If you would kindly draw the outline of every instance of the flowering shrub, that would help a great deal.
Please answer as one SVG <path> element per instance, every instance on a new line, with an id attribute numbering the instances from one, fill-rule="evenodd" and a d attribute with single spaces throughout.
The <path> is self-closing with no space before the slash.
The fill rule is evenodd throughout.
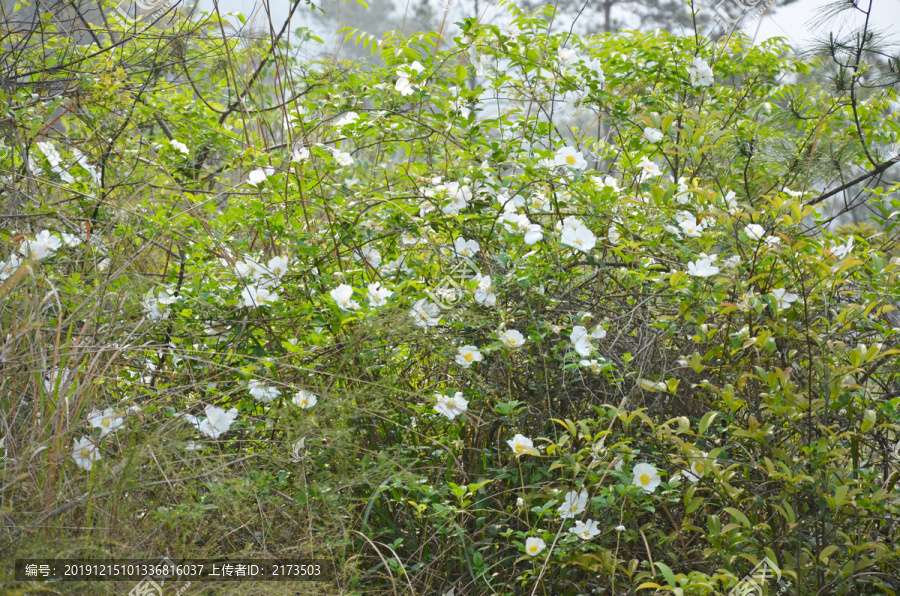
<path id="1" fill-rule="evenodd" d="M 219 51 L 215 18 L 198 23 L 178 47 L 190 84 L 163 85 L 151 69 L 109 70 L 98 64 L 82 84 L 87 99 L 59 139 L 41 124 L 75 100 L 64 95 L 13 114 L 40 152 L 11 152 L 9 172 L 32 169 L 36 190 L 6 241 L 0 272 L 7 383 L 8 475 L 38 465 L 34 482 L 17 490 L 13 510 L 42 494 L 73 502 L 89 489 L 97 494 L 65 510 L 83 525 L 110 526 L 122 496 L 149 537 L 135 548 L 189 558 L 257 553 L 339 559 L 339 580 L 348 593 L 430 593 L 454 587 L 464 594 L 725 593 L 766 556 L 804 593 L 898 589 L 896 463 L 898 331 L 891 316 L 900 266 L 885 238 L 896 240 L 896 224 L 843 240 L 812 231 L 826 220 L 817 184 L 823 164 L 810 145 L 844 146 L 848 113 L 806 78 L 815 63 L 789 58 L 781 41 L 754 46 L 742 35 L 713 46 L 659 32 L 585 38 L 549 32 L 547 19 L 511 8 L 507 29 L 466 20 L 449 46 L 432 34 L 387 37 L 376 46 L 381 66 L 295 63 L 283 52 L 227 41 L 229 52 L 256 65 L 251 82 L 238 85 L 221 62 L 201 62 Z M 853 106 L 865 135 L 878 137 L 884 98 Z M 95 114 L 127 109 L 112 140 Z M 34 537 L 10 533 L 3 544 L 47 551 Z M 136 39 L 123 46 L 137 65 L 147 42 Z M 802 96 L 805 117 L 792 112 Z"/>

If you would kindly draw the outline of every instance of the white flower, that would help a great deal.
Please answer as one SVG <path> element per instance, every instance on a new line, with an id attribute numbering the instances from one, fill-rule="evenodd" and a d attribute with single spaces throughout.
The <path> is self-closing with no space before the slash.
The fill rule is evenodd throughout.
<path id="1" fill-rule="evenodd" d="M 88 471 L 92 470 L 93 462 L 102 459 L 96 445 L 92 441 L 89 437 L 83 437 L 79 440 L 74 442 L 73 459 L 78 466 Z"/>
<path id="2" fill-rule="evenodd" d="M 525 548 L 528 555 L 533 557 L 539 554 L 546 547 L 546 543 L 543 539 L 536 537 L 530 537 L 526 539 Z"/>
<path id="3" fill-rule="evenodd" d="M 641 488 L 646 493 L 651 493 L 661 484 L 661 479 L 656 468 L 650 464 L 644 463 L 637 463 L 633 469 L 633 484 Z"/>
<path id="4" fill-rule="evenodd" d="M 739 265 L 741 258 L 738 254 L 728 258 L 723 264 L 728 269 L 733 269 Z"/>
<path id="5" fill-rule="evenodd" d="M 151 320 L 159 320 L 168 318 L 169 312 L 168 306 L 175 302 L 177 298 L 168 294 L 167 290 L 159 290 L 157 295 L 154 295 L 153 290 L 149 290 L 145 296 L 142 305 L 146 312 L 147 318 Z"/>
<path id="6" fill-rule="evenodd" d="M 661 171 L 655 163 L 650 160 L 645 155 L 638 164 L 642 169 L 642 170 L 639 180 L 643 181 L 651 177 L 657 177 L 662 175 Z"/>
<path id="7" fill-rule="evenodd" d="M 266 403 L 270 403 L 280 396 L 280 390 L 274 387 L 267 386 L 261 381 L 252 378 L 248 383 L 248 392 L 259 401 Z"/>
<path id="8" fill-rule="evenodd" d="M 367 285 L 368 291 L 368 298 L 371 307 L 379 307 L 387 304 L 387 299 L 393 292 L 381 286 L 381 283 L 371 283 Z"/>
<path id="9" fill-rule="evenodd" d="M 676 201 L 680 204 L 686 204 L 689 199 L 689 190 L 690 188 L 686 181 L 685 177 L 681 176 L 679 179 L 677 184 Z M 674 184 L 674 179 L 670 176 L 669 178 Z"/>
<path id="10" fill-rule="evenodd" d="M 238 413 L 237 408 L 232 408 L 227 411 L 214 405 L 207 405 L 204 410 L 207 417 L 201 421 L 198 417 L 186 414 L 184 417 L 202 433 L 210 438 L 215 439 L 229 430 Z"/>
<path id="11" fill-rule="evenodd" d="M 98 410 L 94 410 L 89 413 L 87 419 L 91 426 L 101 429 L 101 438 L 121 427 L 124 423 L 124 418 L 118 416 L 112 408 L 107 408 L 102 413 Z"/>
<path id="12" fill-rule="evenodd" d="M 834 255 L 837 260 L 840 260 L 847 256 L 852 250 L 854 238 L 851 236 L 845 244 L 841 245 L 836 245 L 831 247 L 830 252 Z"/>
<path id="13" fill-rule="evenodd" d="M 502 189 L 496 196 L 497 201 L 502 205 L 504 212 L 515 213 L 517 209 L 526 205 L 527 201 L 521 194 L 517 194 L 510 198 L 507 189 Z M 512 231 L 508 228 L 507 226 L 507 231 Z"/>
<path id="14" fill-rule="evenodd" d="M 354 161 L 350 154 L 347 152 L 343 152 L 336 148 L 331 148 L 332 153 L 335 160 L 340 166 L 347 166 L 351 165 Z"/>
<path id="15" fill-rule="evenodd" d="M 356 301 L 352 300 L 353 288 L 346 284 L 342 284 L 329 292 L 330 296 L 342 310 L 357 310 L 361 308 L 359 304 Z"/>
<path id="16" fill-rule="evenodd" d="M 268 261 L 266 266 L 267 272 L 280 279 L 288 270 L 289 262 L 287 257 L 279 256 L 275 256 Z"/>
<path id="17" fill-rule="evenodd" d="M 605 75 L 602 69 L 601 65 L 601 61 L 598 59 L 593 59 L 590 63 L 590 68 L 594 71 L 595 75 L 600 83 L 605 82 Z"/>
<path id="18" fill-rule="evenodd" d="M 624 525 L 619 525 L 614 529 L 618 532 L 624 532 L 626 529 Z"/>
<path id="19" fill-rule="evenodd" d="M 187 146 L 179 141 L 174 139 L 173 138 L 170 142 L 173 148 L 177 150 L 186 155 L 190 154 Z"/>
<path id="20" fill-rule="evenodd" d="M 476 302 L 485 306 L 492 307 L 496 305 L 496 295 L 490 291 L 491 285 L 491 276 L 481 274 L 473 276 L 472 280 L 478 282 L 473 295 Z"/>
<path id="21" fill-rule="evenodd" d="M 250 308 L 253 307 L 260 307 L 265 306 L 269 303 L 275 302 L 280 298 L 277 294 L 264 287 L 246 286 L 241 293 L 242 306 Z"/>
<path id="22" fill-rule="evenodd" d="M 414 61 L 412 64 L 400 66 L 397 70 L 397 74 L 400 76 L 413 76 L 422 72 L 426 69 L 419 61 Z"/>
<path id="23" fill-rule="evenodd" d="M 606 359 L 601 357 L 599 362 L 597 359 L 593 359 L 589 360 L 585 359 L 579 361 L 579 365 L 583 367 L 588 368 L 595 374 L 602 372 L 602 367 L 607 363 Z"/>
<path id="24" fill-rule="evenodd" d="M 356 123 L 359 119 L 359 115 L 355 112 L 351 111 L 346 113 L 343 117 L 336 121 L 334 125 L 337 129 L 350 124 Z"/>
<path id="25" fill-rule="evenodd" d="M 402 255 L 396 259 L 385 264 L 382 270 L 383 274 L 387 274 L 399 271 L 406 273 L 410 273 L 411 269 L 407 266 L 406 261 L 406 255 Z"/>
<path id="26" fill-rule="evenodd" d="M 301 390 L 293 396 L 292 403 L 302 409 L 311 409 L 317 404 L 318 398 L 315 394 L 305 390 Z"/>
<path id="27" fill-rule="evenodd" d="M 616 245 L 620 242 L 621 238 L 621 234 L 615 224 L 611 224 L 608 230 L 607 239 L 611 244 Z"/>
<path id="28" fill-rule="evenodd" d="M 464 399 L 462 392 L 457 392 L 452 397 L 440 394 L 436 394 L 437 404 L 434 408 L 436 412 L 445 416 L 449 419 L 453 420 L 467 410 L 468 401 Z"/>
<path id="29" fill-rule="evenodd" d="M 607 333 L 606 329 L 600 325 L 596 325 L 590 333 L 590 336 L 595 339 L 602 339 L 606 337 Z"/>
<path id="30" fill-rule="evenodd" d="M 8 261 L 4 262 L 0 262 L 0 283 L 11 276 L 17 271 L 24 261 L 24 260 L 14 253 L 11 253 Z"/>
<path id="31" fill-rule="evenodd" d="M 714 73 L 706 61 L 702 58 L 698 56 L 693 59 L 692 66 L 687 68 L 690 75 L 692 87 L 705 87 L 711 85 L 714 81 Z"/>
<path id="32" fill-rule="evenodd" d="M 606 188 L 611 188 L 614 193 L 618 193 L 620 190 L 617 179 L 610 176 L 606 176 L 601 179 L 597 176 L 593 176 L 592 181 L 594 185 L 601 189 Z"/>
<path id="33" fill-rule="evenodd" d="M 577 51 L 573 49 L 569 48 L 564 48 L 560 47 L 558 50 L 558 57 L 561 64 L 566 65 L 571 65 L 576 63 L 579 59 L 579 55 Z"/>
<path id="34" fill-rule="evenodd" d="M 32 239 L 24 241 L 22 245 L 22 252 L 29 258 L 39 261 L 43 260 L 53 255 L 62 245 L 61 239 L 52 234 L 47 230 L 42 230 Z"/>
<path id="35" fill-rule="evenodd" d="M 454 250 L 457 255 L 465 257 L 471 257 L 478 253 L 480 249 L 478 242 L 474 240 L 467 240 L 461 237 L 457 237 L 454 242 Z"/>
<path id="36" fill-rule="evenodd" d="M 728 191 L 728 193 L 723 197 L 723 201 L 726 208 L 729 213 L 733 215 L 737 213 L 739 210 L 736 198 L 736 193 L 733 191 Z"/>
<path id="37" fill-rule="evenodd" d="M 782 240 L 777 236 L 773 235 L 769 235 L 764 239 L 767 247 L 771 248 L 775 248 L 779 246 Z"/>
<path id="38" fill-rule="evenodd" d="M 447 214 L 458 214 L 461 210 L 466 208 L 471 197 L 471 191 L 468 185 L 461 185 L 457 182 L 452 182 L 445 185 L 439 185 L 436 189 L 446 192 L 451 202 L 441 208 L 442 213 Z"/>
<path id="39" fill-rule="evenodd" d="M 588 333 L 584 326 L 575 326 L 570 336 L 570 339 L 576 352 L 582 356 L 588 356 L 593 350 L 593 346 L 590 341 Z"/>
<path id="40" fill-rule="evenodd" d="M 692 459 L 690 471 L 685 471 L 684 474 L 687 479 L 692 482 L 696 482 L 703 477 L 708 466 L 706 459 L 707 453 L 703 452 L 701 458 Z"/>
<path id="41" fill-rule="evenodd" d="M 584 225 L 577 217 L 573 216 L 566 216 L 562 222 L 557 222 L 556 227 L 557 230 L 565 231 L 566 229 L 570 229 L 574 230 Z"/>
<path id="42" fill-rule="evenodd" d="M 778 309 L 782 310 L 790 308 L 793 303 L 798 300 L 799 296 L 796 294 L 788 292 L 786 289 L 780 288 L 774 288 L 771 293 L 777 302 Z"/>
<path id="43" fill-rule="evenodd" d="M 568 531 L 580 537 L 584 540 L 590 540 L 600 534 L 599 522 L 595 520 L 588 520 L 585 522 L 578 520 L 573 527 Z"/>
<path id="44" fill-rule="evenodd" d="M 760 241 L 764 237 L 765 233 L 765 229 L 761 225 L 757 224 L 750 224 L 745 226 L 744 230 L 747 236 L 752 240 Z"/>
<path id="45" fill-rule="evenodd" d="M 410 81 L 406 76 L 401 76 L 397 81 L 395 85 L 395 90 L 399 92 L 401 96 L 409 96 L 415 92 L 415 88 Z"/>
<path id="46" fill-rule="evenodd" d="M 484 76 L 484 66 L 490 62 L 490 57 L 478 54 L 476 47 L 473 45 L 468 51 L 471 63 L 472 63 L 476 70 L 476 76 Z"/>
<path id="47" fill-rule="evenodd" d="M 585 509 L 588 501 L 588 493 L 585 489 L 579 492 L 572 491 L 568 491 L 562 504 L 557 510 L 562 518 L 573 518 L 577 515 L 581 514 Z"/>
<path id="48" fill-rule="evenodd" d="M 543 232 L 541 226 L 538 224 L 529 223 L 525 228 L 523 240 L 528 246 L 532 245 L 542 240 L 543 238 Z"/>
<path id="49" fill-rule="evenodd" d="M 578 226 L 573 228 L 567 221 L 563 228 L 561 239 L 562 244 L 569 246 L 586 253 L 593 249 L 596 244 L 596 238 L 593 233 L 587 226 L 576 220 Z"/>
<path id="50" fill-rule="evenodd" d="M 274 174 L 274 169 L 270 167 L 265 168 L 257 169 L 250 172 L 248 176 L 248 184 L 258 185 L 266 181 L 268 177 Z"/>
<path id="51" fill-rule="evenodd" d="M 469 368 L 473 362 L 479 362 L 483 360 L 483 356 L 476 346 L 468 345 L 457 348 L 457 353 L 455 360 L 457 364 L 465 368 Z"/>
<path id="52" fill-rule="evenodd" d="M 523 507 L 524 505 L 524 500 L 522 497 L 518 497 L 516 501 L 516 506 L 519 507 Z"/>
<path id="53" fill-rule="evenodd" d="M 553 162 L 554 166 L 567 166 L 579 170 L 583 170 L 587 167 L 587 163 L 581 152 L 571 147 L 563 147 L 557 151 Z"/>
<path id="54" fill-rule="evenodd" d="M 382 262 L 382 257 L 379 251 L 373 247 L 363 247 L 360 252 L 363 259 L 367 262 L 374 268 L 378 268 Z M 355 254 L 354 258 L 359 258 Z"/>
<path id="55" fill-rule="evenodd" d="M 291 152 L 291 160 L 294 162 L 302 162 L 307 160 L 310 156 L 310 152 L 308 148 L 302 145 L 296 145 Z"/>
<path id="56" fill-rule="evenodd" d="M 657 129 L 650 127 L 646 127 L 643 131 L 643 136 L 648 142 L 652 143 L 656 143 L 661 140 L 665 136 L 662 132 Z"/>
<path id="57" fill-rule="evenodd" d="M 519 331 L 515 330 L 505 330 L 500 336 L 500 341 L 505 345 L 509 347 L 516 348 L 524 344 L 525 339 Z"/>
<path id="58" fill-rule="evenodd" d="M 255 280 L 261 279 L 267 272 L 266 268 L 262 265 L 254 260 L 248 257 L 241 261 L 237 261 L 234 266 L 236 275 L 240 279 L 251 278 Z"/>
<path id="59" fill-rule="evenodd" d="M 679 223 L 680 229 L 684 232 L 686 236 L 698 238 L 702 236 L 701 229 L 693 215 L 689 218 L 684 219 Z"/>
<path id="60" fill-rule="evenodd" d="M 552 208 L 552 203 L 548 196 L 543 191 L 538 191 L 531 196 L 527 202 L 529 206 L 533 211 L 542 212 L 549 212 Z M 521 196 L 520 194 L 515 196 Z"/>
<path id="61" fill-rule="evenodd" d="M 498 217 L 498 221 L 502 222 L 505 229 L 509 232 L 521 232 L 526 229 L 531 225 L 527 215 L 518 213 L 514 211 L 506 211 Z"/>
<path id="62" fill-rule="evenodd" d="M 440 317 L 441 313 L 440 308 L 436 303 L 429 302 L 425 299 L 421 299 L 415 303 L 409 313 L 416 325 L 422 327 L 437 326 L 440 321 Z"/>
<path id="63" fill-rule="evenodd" d="M 83 242 L 82 238 L 78 235 L 65 232 L 62 232 L 61 235 L 63 244 L 68 247 L 76 247 L 82 244 Z"/>
<path id="64" fill-rule="evenodd" d="M 534 447 L 531 439 L 520 434 L 516 434 L 513 439 L 507 440 L 507 443 L 513 451 L 517 457 L 524 454 L 539 455 L 539 451 Z"/>
<path id="65" fill-rule="evenodd" d="M 693 262 L 688 263 L 688 274 L 695 277 L 703 277 L 703 278 L 712 276 L 720 272 L 720 268 L 712 265 L 712 259 L 706 258 L 701 258 Z"/>

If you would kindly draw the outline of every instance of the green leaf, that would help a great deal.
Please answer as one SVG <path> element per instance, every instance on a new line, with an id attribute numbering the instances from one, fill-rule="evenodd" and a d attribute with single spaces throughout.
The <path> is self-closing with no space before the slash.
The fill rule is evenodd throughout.
<path id="1" fill-rule="evenodd" d="M 687 506 L 685 510 L 685 515 L 689 514 L 693 512 L 697 509 L 704 503 L 705 499 L 701 496 L 697 495 L 699 496 L 695 496 Z"/>
<path id="2" fill-rule="evenodd" d="M 723 509 L 730 514 L 734 518 L 740 522 L 744 527 L 749 528 L 752 526 L 749 520 L 742 512 L 735 508 L 727 507 Z"/>
<path id="3" fill-rule="evenodd" d="M 699 434 L 703 435 L 705 433 L 709 426 L 718 414 L 718 412 L 712 411 L 706 413 L 701 420 L 699 424 Z"/>
<path id="4" fill-rule="evenodd" d="M 839 509 L 845 500 L 850 487 L 847 485 L 843 485 L 838 487 L 835 493 L 834 500 L 834 508 L 835 510 Z"/>
<path id="5" fill-rule="evenodd" d="M 670 568 L 666 564 L 659 562 L 654 563 L 661 571 L 665 577 L 668 583 L 670 588 L 674 588 L 678 585 L 674 574 Z"/>
<path id="6" fill-rule="evenodd" d="M 877 420 L 877 415 L 875 411 L 876 410 L 868 409 L 864 411 L 864 417 L 860 427 L 862 432 L 866 432 L 872 428 L 876 424 Z"/>

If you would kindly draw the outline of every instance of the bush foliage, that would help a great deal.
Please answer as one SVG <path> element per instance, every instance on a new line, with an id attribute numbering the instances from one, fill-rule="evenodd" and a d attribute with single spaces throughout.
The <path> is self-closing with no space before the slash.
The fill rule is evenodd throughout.
<path id="1" fill-rule="evenodd" d="M 525 594 L 726 593 L 767 556 L 792 594 L 896 593 L 898 585 L 898 358 L 895 188 L 875 190 L 876 225 L 832 236 L 826 225 L 834 164 L 869 164 L 869 146 L 891 143 L 900 128 L 889 110 L 893 88 L 859 98 L 816 81 L 819 59 L 797 57 L 778 39 L 754 45 L 742 34 L 715 43 L 656 31 L 587 37 L 550 32 L 551 9 L 528 14 L 509 5 L 509 27 L 464 20 L 452 41 L 430 32 L 375 40 L 349 31 L 377 57 L 373 63 L 302 60 L 302 49 L 318 42 L 307 30 L 262 40 L 228 35 L 243 17 L 212 13 L 134 25 L 110 19 L 78 44 L 49 16 L 38 21 L 42 36 L 10 32 L 3 49 L 17 57 L 4 89 L 2 325 L 3 551 L 16 557 L 312 557 L 334 561 L 340 594 Z M 295 586 L 232 586 L 229 593 L 298 593 Z"/>

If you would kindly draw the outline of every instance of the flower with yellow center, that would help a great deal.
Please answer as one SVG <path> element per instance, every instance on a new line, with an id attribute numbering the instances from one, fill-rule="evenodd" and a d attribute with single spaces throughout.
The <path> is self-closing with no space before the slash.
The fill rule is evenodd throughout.
<path id="1" fill-rule="evenodd" d="M 710 462 L 707 458 L 707 453 L 702 452 L 702 457 L 692 458 L 691 466 L 689 471 L 685 471 L 684 474 L 687 479 L 692 482 L 696 482 L 704 476 L 706 469 L 710 466 Z"/>
<path id="2" fill-rule="evenodd" d="M 124 418 L 120 417 L 112 408 L 108 408 L 101 412 L 95 409 L 88 414 L 87 420 L 93 427 L 101 429 L 101 438 L 116 430 L 124 424 Z"/>
<path id="3" fill-rule="evenodd" d="M 531 439 L 520 434 L 516 434 L 513 439 L 506 441 L 517 457 L 525 454 L 538 455 L 541 453 L 533 446 L 533 442 Z"/>
<path id="4" fill-rule="evenodd" d="M 455 361 L 460 367 L 469 368 L 473 362 L 479 362 L 483 360 L 483 356 L 476 346 L 470 345 L 466 345 L 461 347 L 457 348 L 457 353 L 455 357 Z"/>
<path id="5" fill-rule="evenodd" d="M 301 390 L 293 396 L 292 401 L 294 404 L 302 409 L 309 409 L 315 406 L 318 400 L 317 396 L 310 392 L 305 390 Z"/>
<path id="6" fill-rule="evenodd" d="M 502 333 L 499 340 L 506 346 L 514 348 L 523 345 L 525 340 L 524 336 L 518 330 L 507 330 Z"/>
<path id="7" fill-rule="evenodd" d="M 539 554 L 546 547 L 546 543 L 543 539 L 535 537 L 528 537 L 525 544 L 526 553 L 530 556 L 535 556 Z"/>
<path id="8" fill-rule="evenodd" d="M 564 166 L 579 170 L 583 170 L 587 168 L 587 163 L 581 152 L 572 147 L 562 147 L 556 154 L 552 162 L 554 166 Z"/>
<path id="9" fill-rule="evenodd" d="M 633 469 L 633 484 L 641 488 L 647 494 L 654 492 L 661 482 L 661 479 L 656 468 L 650 464 L 644 463 L 637 463 Z"/>
<path id="10" fill-rule="evenodd" d="M 571 491 L 567 492 L 563 504 L 557 509 L 563 519 L 572 518 L 580 514 L 586 509 L 588 498 L 588 493 L 585 489 L 579 492 Z"/>
<path id="11" fill-rule="evenodd" d="M 76 464 L 83 469 L 88 471 L 92 470 L 93 462 L 102 459 L 97 447 L 89 437 L 82 436 L 78 441 L 75 441 L 72 457 Z"/>

